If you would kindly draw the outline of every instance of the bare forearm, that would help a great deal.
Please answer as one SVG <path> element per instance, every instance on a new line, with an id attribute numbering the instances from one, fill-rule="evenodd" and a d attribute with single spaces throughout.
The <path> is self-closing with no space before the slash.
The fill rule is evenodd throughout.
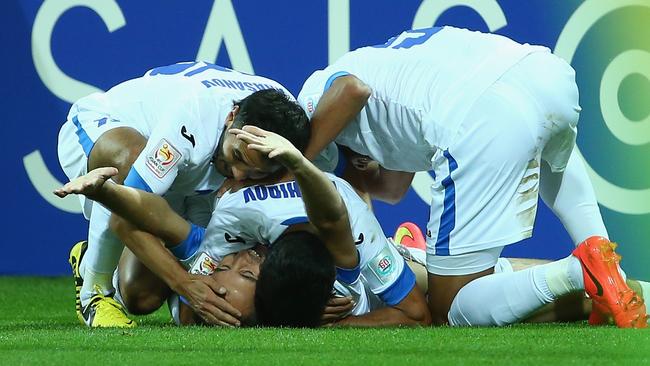
<path id="1" fill-rule="evenodd" d="M 431 316 L 427 307 L 427 304 L 423 294 L 416 286 L 412 288 L 406 297 L 399 303 L 391 307 L 381 308 L 359 316 L 350 316 L 341 320 L 334 325 L 345 326 L 370 327 L 405 326 L 431 325 Z"/>
<path id="2" fill-rule="evenodd" d="M 350 226 L 347 209 L 333 182 L 307 159 L 303 156 L 300 161 L 290 168 L 300 188 L 307 214 L 311 223 L 318 231 L 320 236 L 334 260 L 335 265 L 344 268 L 355 268 L 359 262 Z"/>
<path id="3" fill-rule="evenodd" d="M 347 174 L 352 179 L 362 183 L 355 183 L 355 188 L 365 190 L 373 199 L 377 199 L 389 203 L 394 204 L 400 201 L 407 192 L 414 177 L 414 173 L 388 170 L 380 166 L 375 168 L 362 171 L 352 167 L 346 170 Z"/>
<path id="4" fill-rule="evenodd" d="M 357 316 L 349 316 L 333 324 L 334 326 L 347 327 L 384 327 L 407 326 L 416 326 L 429 325 L 423 320 L 413 319 L 400 310 L 395 308 L 387 307 L 369 312 L 369 313 Z"/>
<path id="5" fill-rule="evenodd" d="M 120 239 L 135 255 L 142 263 L 166 283 L 176 292 L 180 291 L 180 284 L 189 279 L 189 273 L 182 267 L 178 261 L 162 244 L 158 238 L 148 233 L 138 229 L 130 223 L 118 216 L 114 215 L 111 219 L 111 227 L 116 234 Z"/>
<path id="6" fill-rule="evenodd" d="M 311 120 L 311 137 L 310 142 L 305 151 L 305 156 L 312 161 L 359 113 L 365 105 L 372 91 L 361 81 L 352 75 L 347 76 L 340 77 L 335 80 L 330 88 L 321 98 Z"/>
<path id="7" fill-rule="evenodd" d="M 133 224 L 142 230 L 152 234 L 158 237 L 164 241 L 166 245 L 172 246 L 178 244 L 186 238 L 190 228 L 183 218 L 174 212 L 163 198 L 159 196 L 133 188 L 115 184 L 105 184 L 96 195 L 89 197 L 101 203 L 114 213 Z"/>
<path id="8" fill-rule="evenodd" d="M 347 211 L 342 199 L 335 187 L 333 183 L 328 177 L 305 158 L 292 167 L 291 170 L 300 188 L 305 207 L 311 223 L 318 228 L 328 225 L 333 222 L 337 222 L 344 217 L 347 221 Z"/>

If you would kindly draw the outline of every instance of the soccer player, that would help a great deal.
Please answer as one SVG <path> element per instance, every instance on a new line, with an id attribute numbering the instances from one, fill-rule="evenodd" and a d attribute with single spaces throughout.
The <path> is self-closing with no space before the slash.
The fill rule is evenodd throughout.
<path id="1" fill-rule="evenodd" d="M 244 149 L 240 141 L 225 132 L 228 128 L 251 124 L 275 131 L 285 136 L 298 146 L 305 145 L 309 135 L 308 120 L 289 92 L 280 84 L 264 77 L 244 74 L 215 65 L 202 62 L 189 62 L 155 68 L 141 77 L 121 83 L 104 93 L 94 93 L 74 103 L 59 134 L 58 149 L 59 160 L 66 175 L 72 179 L 98 167 L 113 166 L 120 170 L 114 181 L 165 197 L 172 206 L 189 213 L 193 221 L 207 223 L 211 212 L 212 197 L 196 197 L 216 190 L 226 177 L 240 180 L 263 178 L 280 170 L 280 164 L 265 158 L 255 151 Z M 87 249 L 80 244 L 73 249 L 70 259 L 76 283 L 77 299 L 76 309 L 80 321 L 91 327 L 130 327 L 135 325 L 111 297 L 114 291 L 111 280 L 124 246 L 109 228 L 109 222 L 122 220 L 102 206 L 80 196 L 85 217 L 90 220 Z M 165 262 L 176 260 L 159 245 L 146 246 L 149 240 L 127 245 L 142 263 L 190 301 L 195 310 L 208 317 L 208 322 L 235 321 L 228 311 L 235 311 L 212 291 L 217 287 L 206 277 L 192 277 L 185 273 L 170 272 Z M 83 263 L 79 263 L 81 251 L 85 251 Z"/>
<path id="2" fill-rule="evenodd" d="M 213 274 L 226 289 L 225 297 L 242 312 L 242 325 L 254 318 L 262 325 L 279 326 L 316 326 L 320 324 L 325 304 L 331 292 L 335 264 L 337 283 L 335 287 L 339 293 L 352 296 L 355 301 L 350 316 L 338 321 L 339 324 L 363 326 L 412 325 L 431 323 L 423 294 L 415 285 L 415 277 L 398 252 L 386 239 L 374 215 L 346 182 L 333 176 L 327 177 L 314 166 L 288 141 L 278 135 L 249 126 L 245 128 L 260 134 L 256 136 L 241 130 L 231 130 L 252 149 L 258 149 L 284 165 L 294 174 L 296 181 L 257 186 L 226 195 L 220 199 L 207 230 L 191 225 L 163 205 L 149 204 L 147 194 L 106 183 L 99 189 L 91 186 L 94 178 L 101 183 L 115 172 L 102 176 L 102 170 L 98 170 L 79 180 L 71 182 L 58 193 L 82 193 L 106 203 L 108 207 L 126 217 L 139 221 L 143 217 L 148 217 L 143 226 L 165 239 L 170 249 L 192 273 Z M 147 202 L 148 209 L 158 214 L 156 218 L 148 216 L 137 206 L 129 204 L 136 200 Z M 267 256 L 256 243 L 273 244 Z M 116 231 L 122 238 L 124 233 L 118 226 Z M 261 269 L 254 268 L 265 258 Z M 327 281 L 328 269 L 333 277 Z M 323 254 L 322 244 L 329 252 Z M 155 300 L 164 296 L 154 295 Z M 83 183 L 85 177 L 90 183 Z"/>
<path id="3" fill-rule="evenodd" d="M 312 137 L 304 155 L 312 159 L 327 144 L 333 141 L 379 163 L 379 170 L 357 171 L 364 188 L 376 197 L 392 202 L 399 200 L 407 190 L 415 172 L 433 170 L 431 211 L 427 231 L 427 264 L 429 283 L 429 305 L 435 324 L 470 325 L 499 325 L 517 322 L 539 306 L 551 302 L 562 294 L 584 287 L 595 302 L 597 311 L 611 313 L 620 327 L 646 326 L 643 301 L 625 284 L 583 164 L 574 152 L 578 118 L 580 110 L 574 70 L 544 47 L 518 43 L 501 36 L 448 27 L 404 31 L 384 44 L 352 50 L 324 70 L 314 72 L 305 82 L 298 99 L 311 117 Z M 519 272 L 490 276 L 503 247 L 531 236 L 539 194 L 560 219 L 576 244 L 582 243 L 572 255 L 562 260 Z M 354 163 L 364 165 L 362 157 Z"/>

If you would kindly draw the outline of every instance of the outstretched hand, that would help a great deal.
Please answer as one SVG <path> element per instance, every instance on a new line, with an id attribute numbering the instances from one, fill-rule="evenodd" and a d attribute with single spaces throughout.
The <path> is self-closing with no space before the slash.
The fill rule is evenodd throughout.
<path id="1" fill-rule="evenodd" d="M 305 159 L 301 152 L 289 141 L 276 133 L 270 132 L 254 126 L 245 126 L 241 129 L 231 128 L 229 133 L 233 134 L 239 139 L 247 143 L 249 149 L 257 150 L 266 155 L 271 159 L 275 159 L 290 170 L 294 169 Z"/>
<path id="2" fill-rule="evenodd" d="M 95 195 L 101 188 L 107 180 L 118 174 L 118 169 L 111 167 L 103 167 L 95 169 L 84 175 L 76 178 L 64 185 L 64 186 L 53 191 L 54 194 L 62 198 L 70 194 L 79 194 L 89 196 Z"/>

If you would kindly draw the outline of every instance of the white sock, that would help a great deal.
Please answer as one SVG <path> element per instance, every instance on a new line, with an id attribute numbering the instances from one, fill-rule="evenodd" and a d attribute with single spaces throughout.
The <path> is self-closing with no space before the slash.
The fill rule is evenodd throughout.
<path id="1" fill-rule="evenodd" d="M 123 245 L 107 226 L 110 218 L 110 212 L 102 206 L 96 203 L 93 203 L 89 229 L 88 248 L 84 256 L 80 266 L 80 272 L 84 280 L 80 295 L 82 305 L 85 306 L 95 292 L 95 286 L 100 286 L 104 295 L 108 295 L 114 292 L 112 281 L 113 273 L 117 267 L 124 247 Z"/>
<path id="2" fill-rule="evenodd" d="M 540 170 L 540 188 L 539 192 L 542 199 L 560 220 L 576 245 L 592 236 L 600 236 L 608 238 L 608 234 L 603 221 L 591 182 L 586 171 L 584 164 L 577 154 L 575 147 L 563 172 L 552 172 L 550 166 L 543 159 Z"/>
<path id="3" fill-rule="evenodd" d="M 648 282 L 637 280 L 637 281 L 640 286 L 642 290 L 642 294 L 638 294 L 644 297 L 644 299 L 650 300 L 650 283 Z"/>
<path id="4" fill-rule="evenodd" d="M 571 255 L 563 259 L 543 265 L 545 274 L 545 281 L 550 291 L 553 295 L 556 298 L 572 292 L 584 289 L 584 282 L 581 264 L 579 260 Z"/>
<path id="5" fill-rule="evenodd" d="M 448 317 L 451 326 L 499 326 L 511 324 L 524 320 L 543 305 L 553 302 L 557 297 L 583 288 L 582 277 L 582 272 L 579 261 L 571 256 L 561 260 L 511 273 L 499 273 L 482 277 L 471 282 L 462 288 L 453 301 Z"/>

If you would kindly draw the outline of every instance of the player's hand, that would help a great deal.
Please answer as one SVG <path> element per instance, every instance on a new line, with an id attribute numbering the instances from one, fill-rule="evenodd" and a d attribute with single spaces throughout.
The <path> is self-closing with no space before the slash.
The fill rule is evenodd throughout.
<path id="1" fill-rule="evenodd" d="M 225 300 L 227 290 L 221 286 L 210 276 L 196 275 L 190 275 L 189 280 L 181 284 L 178 293 L 187 299 L 194 312 L 200 316 L 206 323 L 213 325 L 218 325 L 230 327 L 240 326 L 241 312 Z"/>
<path id="2" fill-rule="evenodd" d="M 332 296 L 328 301 L 321 319 L 322 324 L 330 324 L 335 322 L 349 315 L 352 310 L 356 304 L 351 297 L 346 297 Z"/>
<path id="3" fill-rule="evenodd" d="M 245 126 L 241 129 L 230 129 L 229 132 L 248 144 L 248 148 L 259 151 L 263 154 L 267 155 L 270 159 L 274 159 L 278 161 L 290 170 L 295 169 L 305 158 L 300 151 L 285 138 L 272 132 L 269 132 L 254 126 Z"/>
<path id="4" fill-rule="evenodd" d="M 97 193 L 108 179 L 118 174 L 118 169 L 111 167 L 103 167 L 95 169 L 84 175 L 76 178 L 64 185 L 64 186 L 53 191 L 54 194 L 62 198 L 70 194 L 80 194 L 88 196 L 92 196 Z"/>

